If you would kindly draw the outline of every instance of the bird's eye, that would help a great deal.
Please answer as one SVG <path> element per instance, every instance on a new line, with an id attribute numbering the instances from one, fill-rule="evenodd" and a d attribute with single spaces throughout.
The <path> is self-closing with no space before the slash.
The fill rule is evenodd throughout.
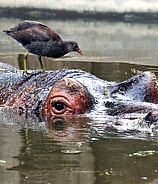
<path id="1" fill-rule="evenodd" d="M 53 101 L 52 106 L 53 112 L 56 114 L 62 114 L 66 111 L 67 105 L 66 107 L 65 103 L 58 101 L 54 102 Z"/>
<path id="2" fill-rule="evenodd" d="M 78 45 L 76 44 L 74 44 L 73 47 L 74 49 L 78 49 Z"/>

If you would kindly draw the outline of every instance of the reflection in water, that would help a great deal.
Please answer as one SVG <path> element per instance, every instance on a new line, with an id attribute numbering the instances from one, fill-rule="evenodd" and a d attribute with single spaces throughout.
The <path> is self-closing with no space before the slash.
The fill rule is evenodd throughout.
<path id="1" fill-rule="evenodd" d="M 77 118 L 73 117 L 65 118 L 51 119 L 45 120 L 46 124 L 43 128 L 35 122 L 32 122 L 37 120 L 35 119 L 30 119 L 18 116 L 17 115 L 18 123 L 26 127 L 20 130 L 20 134 L 25 144 L 21 150 L 21 154 L 18 155 L 17 158 L 20 162 L 17 166 L 12 169 L 15 171 L 19 171 L 21 174 L 21 180 L 30 183 L 34 182 L 35 183 L 43 182 L 52 183 L 73 183 L 76 181 L 83 181 L 80 183 L 93 183 L 95 178 L 93 177 L 94 165 L 94 159 L 92 151 L 88 141 L 88 131 L 87 118 Z M 26 123 L 23 124 L 24 118 Z M 35 132 L 34 127 L 37 127 Z"/>
<path id="2" fill-rule="evenodd" d="M 106 133 L 104 129 L 101 131 L 105 133 L 103 137 L 97 136 L 97 127 L 94 132 L 93 126 L 91 129 L 93 120 L 85 117 L 74 117 L 47 119 L 43 122 L 34 117 L 26 117 L 13 114 L 8 117 L 8 113 L 2 113 L 1 118 L 5 124 L 0 124 L 1 127 L 5 125 L 13 129 L 20 127 L 20 142 L 24 142 L 18 155 L 14 155 L 19 162 L 10 170 L 7 172 L 19 172 L 21 181 L 29 183 L 75 183 L 77 181 L 84 184 L 101 183 L 117 183 L 119 179 L 119 183 L 138 183 L 144 180 L 152 181 L 157 179 L 157 154 L 145 157 L 127 156 L 128 155 L 138 151 L 157 150 L 157 143 L 155 138 L 151 145 L 150 138 L 146 134 L 140 139 L 136 136 L 140 133 L 133 132 L 135 140 L 129 139 L 132 132 L 124 132 L 124 140 L 120 138 L 121 134 L 113 135 L 108 134 L 110 130 Z M 100 133 L 100 126 L 104 127 L 104 119 L 100 123 L 98 130 Z M 11 116 L 15 119 L 10 120 Z M 10 134 L 11 138 L 14 134 Z M 16 140 L 16 144 L 18 144 L 18 140 Z"/>
<path id="3" fill-rule="evenodd" d="M 87 123 L 88 119 L 86 118 L 82 118 L 82 122 L 80 118 L 70 117 L 57 117 L 52 119 L 46 120 L 48 121 L 47 126 L 50 131 L 49 133 L 49 137 L 51 137 L 56 141 L 61 141 L 63 145 L 65 141 L 66 146 L 68 142 L 74 142 L 74 144 L 77 143 L 78 146 L 79 142 L 81 145 L 83 140 L 84 143 L 87 138 L 88 140 L 88 133 L 87 135 L 88 129 L 89 127 Z"/>

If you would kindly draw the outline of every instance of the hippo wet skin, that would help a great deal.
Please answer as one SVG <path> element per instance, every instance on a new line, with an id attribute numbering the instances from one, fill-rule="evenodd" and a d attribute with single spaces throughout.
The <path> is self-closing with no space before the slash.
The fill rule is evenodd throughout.
<path id="1" fill-rule="evenodd" d="M 88 73 L 81 70 L 62 70 L 47 72 L 35 72 L 25 75 L 20 71 L 6 64 L 0 63 L 1 72 L 0 77 L 0 106 L 6 108 L 12 108 L 18 112 L 23 113 L 34 114 L 42 116 L 65 116 L 95 113 L 104 114 L 115 116 L 137 112 L 139 114 L 150 112 L 157 109 L 158 97 L 157 83 L 155 77 L 155 75 L 149 72 L 144 72 L 120 83 L 104 81 Z"/>

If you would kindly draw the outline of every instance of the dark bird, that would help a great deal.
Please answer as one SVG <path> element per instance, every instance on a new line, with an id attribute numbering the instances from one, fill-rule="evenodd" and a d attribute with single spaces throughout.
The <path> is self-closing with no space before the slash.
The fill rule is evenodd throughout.
<path id="1" fill-rule="evenodd" d="M 27 72 L 26 61 L 28 54 L 30 53 L 38 55 L 38 58 L 42 69 L 45 71 L 45 69 L 41 59 L 41 55 L 42 56 L 57 58 L 61 57 L 66 54 L 73 51 L 76 52 L 80 53 L 81 55 L 85 55 L 84 54 L 80 49 L 76 41 L 63 41 L 59 35 L 52 29 L 45 25 L 39 22 L 33 21 L 23 21 L 16 26 L 10 29 L 2 31 L 4 32 L 8 35 L 12 37 L 16 40 L 28 51 L 24 56 L 24 70 L 25 74 Z"/>

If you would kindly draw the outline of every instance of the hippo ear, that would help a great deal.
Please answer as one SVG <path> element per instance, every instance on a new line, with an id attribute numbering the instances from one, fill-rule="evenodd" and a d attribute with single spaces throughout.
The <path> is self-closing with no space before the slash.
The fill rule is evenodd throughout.
<path id="1" fill-rule="evenodd" d="M 144 72 L 131 78 L 125 81 L 115 85 L 112 90 L 111 95 L 118 93 L 122 94 L 131 99 L 145 102 L 158 103 L 158 91 L 156 78 L 154 74 L 149 72 Z"/>

